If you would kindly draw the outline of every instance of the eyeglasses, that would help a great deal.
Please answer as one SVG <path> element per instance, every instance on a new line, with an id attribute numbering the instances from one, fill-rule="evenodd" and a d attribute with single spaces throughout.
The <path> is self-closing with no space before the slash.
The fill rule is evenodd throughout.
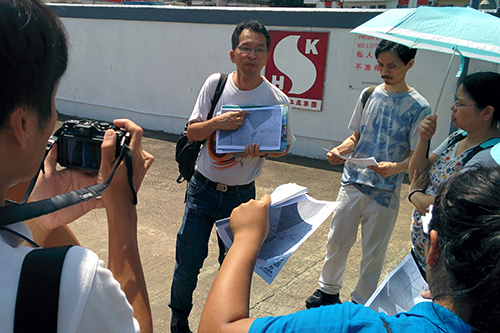
<path id="1" fill-rule="evenodd" d="M 256 48 L 245 46 L 238 46 L 237 48 L 244 54 L 249 54 L 253 51 L 251 50 L 255 51 L 256 54 L 261 55 L 267 52 L 267 49 L 260 47 L 254 47 Z"/>
<path id="2" fill-rule="evenodd" d="M 454 107 L 456 108 L 454 109 L 458 109 L 460 107 L 464 107 L 474 105 L 476 106 L 476 103 L 469 104 L 465 105 L 462 105 L 458 104 L 458 100 L 459 101 L 456 97 L 452 97 L 451 99 Z"/>

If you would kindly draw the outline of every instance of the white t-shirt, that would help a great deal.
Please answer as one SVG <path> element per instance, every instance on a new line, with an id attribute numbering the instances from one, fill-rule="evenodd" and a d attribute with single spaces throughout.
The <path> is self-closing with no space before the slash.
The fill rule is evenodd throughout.
<path id="1" fill-rule="evenodd" d="M 229 185 L 242 185 L 247 184 L 255 180 L 261 173 L 265 158 L 246 156 L 242 153 L 217 154 L 215 148 L 215 138 L 216 132 L 214 132 L 203 145 L 195 167 L 199 172 L 212 181 Z M 226 84 L 222 94 L 214 110 L 214 117 L 223 105 L 254 106 L 263 106 L 284 104 L 290 105 L 288 97 L 280 90 L 264 78 L 263 82 L 253 90 L 247 91 L 238 89 L 234 84 L 232 78 L 233 73 L 228 75 Z M 189 122 L 199 122 L 206 121 L 211 107 L 211 101 L 214 95 L 218 81 L 220 77 L 220 73 L 216 73 L 209 76 L 201 89 L 189 120 Z M 287 126 L 287 145 L 292 144 L 295 140 L 291 126 L 290 115 L 288 111 Z"/>
<path id="2" fill-rule="evenodd" d="M 61 275 L 58 320 L 58 332 L 73 333 L 94 332 L 140 332 L 139 324 L 133 317 L 133 310 L 119 284 L 108 269 L 103 268 L 103 261 L 98 259 L 97 255 L 91 251 L 78 246 L 73 246 L 66 254 Z M 24 246 L 24 240 L 5 231 L 0 231 L 0 287 L 0 332 L 13 332 L 15 307 L 21 269 L 24 258 L 33 248 Z M 18 232 L 31 239 L 32 235 L 26 224 L 20 222 L 7 227 Z"/>

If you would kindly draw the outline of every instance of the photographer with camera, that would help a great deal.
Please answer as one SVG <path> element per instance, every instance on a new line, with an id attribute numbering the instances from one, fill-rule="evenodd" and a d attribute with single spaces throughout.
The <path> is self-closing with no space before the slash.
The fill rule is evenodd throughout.
<path id="1" fill-rule="evenodd" d="M 21 272 L 25 258 L 36 251 L 32 247 L 44 246 L 52 230 L 63 229 L 68 223 L 95 208 L 105 207 L 108 219 L 109 241 L 109 270 L 102 267 L 102 262 L 94 252 L 75 245 L 67 250 L 60 274 L 58 305 L 56 309 L 56 330 L 62 332 L 152 332 L 151 312 L 137 242 L 137 213 L 133 200 L 154 157 L 141 149 L 142 129 L 130 120 L 114 120 L 114 125 L 130 133 L 130 149 L 133 172 L 130 185 L 125 162 L 118 167 L 109 186 L 99 199 L 94 199 L 24 222 L 14 223 L 0 229 L 0 320 L 0 332 L 20 331 L 17 325 L 32 322 L 32 317 L 18 317 L 19 296 L 18 289 L 23 285 Z M 9 188 L 33 178 L 39 171 L 47 143 L 56 123 L 55 97 L 57 85 L 67 66 L 67 42 L 62 23 L 49 8 L 38 0 L 0 0 L 0 71 L 2 75 L 0 89 L 0 162 L 0 209 L 7 205 L 6 194 Z M 48 198 L 106 180 L 114 170 L 117 132 L 109 128 L 102 139 L 100 168 L 96 176 L 74 169 L 57 170 L 57 149 L 52 149 L 44 162 L 44 172 L 40 175 L 28 201 L 32 202 Z M 38 303 L 39 298 L 54 296 L 45 294 L 44 287 L 29 296 L 28 307 Z M 30 331 L 46 332 L 48 324 L 38 321 Z M 55 237 L 50 244 L 65 245 L 64 239 Z M 34 309 L 34 313 L 43 310 L 43 305 Z M 5 217 L 0 210 L 0 221 Z M 35 271 L 32 278 L 38 279 Z"/>

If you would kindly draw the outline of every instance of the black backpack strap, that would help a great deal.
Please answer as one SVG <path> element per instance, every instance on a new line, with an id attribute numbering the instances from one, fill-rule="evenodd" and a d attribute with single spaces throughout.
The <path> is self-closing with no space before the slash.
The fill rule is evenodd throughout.
<path id="1" fill-rule="evenodd" d="M 496 137 L 498 138 L 493 138 L 488 140 L 484 142 L 479 145 L 483 150 L 486 149 L 491 148 L 497 144 L 500 143 L 500 138 Z"/>
<path id="2" fill-rule="evenodd" d="M 377 86 L 375 85 L 373 85 L 369 87 L 362 98 L 362 103 L 363 109 L 364 109 L 369 98 L 374 91 Z"/>
<path id="3" fill-rule="evenodd" d="M 213 115 L 215 107 L 218 102 L 223 91 L 227 80 L 228 74 L 225 74 L 221 73 L 214 95 L 211 102 L 211 108 L 207 117 L 207 120 L 211 119 Z M 186 133 L 189 122 L 185 124 L 184 133 Z"/>
<path id="4" fill-rule="evenodd" d="M 490 148 L 494 146 L 498 143 L 500 143 L 500 138 L 493 138 L 488 140 L 487 140 L 476 146 L 468 152 L 466 156 L 462 159 L 462 166 L 464 166 L 478 153 L 483 150 Z M 468 135 L 464 132 L 462 132 L 453 137 L 447 144 L 447 148 L 449 148 L 453 146 L 465 138 Z"/>
<path id="5" fill-rule="evenodd" d="M 185 126 L 184 131 L 179 137 L 176 144 L 176 149 L 175 158 L 179 165 L 179 169 L 180 173 L 176 180 L 177 183 L 181 183 L 185 180 L 187 181 L 185 198 L 184 203 L 186 200 L 190 179 L 194 171 L 194 167 L 202 144 L 205 140 L 191 142 L 187 137 L 187 129 L 189 125 L 189 121 Z M 207 120 L 211 119 L 213 115 L 215 107 L 219 100 L 224 89 L 228 76 L 228 74 L 221 73 L 211 103 L 211 107 L 207 116 Z"/>
<path id="6" fill-rule="evenodd" d="M 448 143 L 447 146 L 447 148 L 449 148 L 453 146 L 458 142 L 459 142 L 464 139 L 468 135 L 464 132 L 460 132 L 462 133 L 459 133 L 452 138 L 451 139 Z"/>
<path id="7" fill-rule="evenodd" d="M 71 246 L 59 247 L 33 250 L 25 256 L 22 267 L 17 296 L 14 323 L 14 333 L 38 332 L 41 333 L 56 333 L 58 320 L 59 290 L 62 268 L 65 256 Z"/>
<path id="8" fill-rule="evenodd" d="M 47 156 L 49 152 L 58 140 L 62 131 L 62 128 L 59 128 L 49 139 L 47 143 L 45 153 L 39 169 L 40 170 L 45 174 L 44 163 Z M 38 178 L 39 173 L 37 173 L 31 180 L 28 187 L 26 192 L 20 203 L 26 203 L 33 189 Z"/>
<path id="9" fill-rule="evenodd" d="M 478 153 L 483 150 L 490 148 L 494 146 L 498 143 L 500 142 L 500 138 L 494 138 L 487 140 L 473 148 L 463 159 L 462 162 L 462 166 L 464 166 Z"/>
<path id="10" fill-rule="evenodd" d="M 229 74 L 225 74 L 221 73 L 211 104 L 211 108 L 208 115 L 207 120 L 212 118 L 215 107 L 218 102 L 223 91 Z"/>

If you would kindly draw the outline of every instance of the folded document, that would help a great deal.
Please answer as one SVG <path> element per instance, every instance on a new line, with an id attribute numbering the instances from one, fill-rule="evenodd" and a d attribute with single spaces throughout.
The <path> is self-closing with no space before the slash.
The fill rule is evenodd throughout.
<path id="1" fill-rule="evenodd" d="M 320 201 L 315 199 L 307 195 L 307 188 L 292 183 L 278 186 L 271 195 L 271 204 L 269 212 L 270 230 L 258 256 L 256 265 L 254 271 L 270 285 L 288 259 L 318 227 L 322 224 L 338 205 L 338 202 Z M 227 248 L 231 246 L 233 241 L 233 237 L 230 229 L 229 218 L 225 218 L 216 222 L 217 231 Z"/>

